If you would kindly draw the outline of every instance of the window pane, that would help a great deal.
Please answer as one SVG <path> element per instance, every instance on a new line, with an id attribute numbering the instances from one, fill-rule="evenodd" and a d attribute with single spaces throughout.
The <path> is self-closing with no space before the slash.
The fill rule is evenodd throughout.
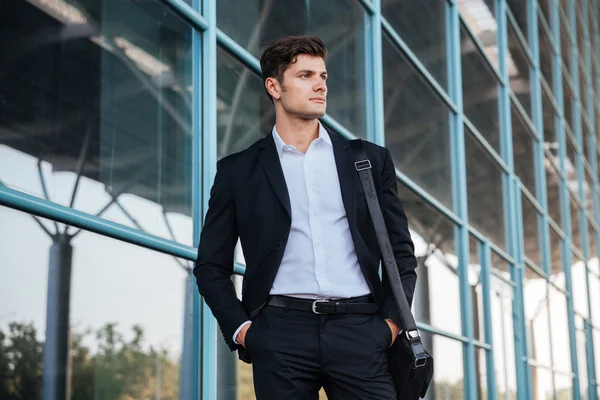
<path id="1" fill-rule="evenodd" d="M 475 386 L 477 394 L 477 398 L 483 400 L 487 398 L 488 391 L 488 387 L 486 365 L 486 350 L 475 346 L 475 359 L 476 379 Z"/>
<path id="2" fill-rule="evenodd" d="M 535 175 L 534 139 L 531 132 L 526 124 L 522 115 L 516 107 L 512 105 L 511 111 L 513 146 L 514 169 L 517 176 L 533 196 L 536 196 Z"/>
<path id="3" fill-rule="evenodd" d="M 219 159 L 236 152 L 242 151 L 267 134 L 271 132 L 275 122 L 274 107 L 267 97 L 263 88 L 261 79 L 238 61 L 220 48 L 217 53 L 217 136 L 217 153 Z"/>
<path id="4" fill-rule="evenodd" d="M 498 82 L 488 63 L 480 52 L 464 27 L 461 24 L 461 53 L 462 73 L 463 103 L 464 113 L 487 141 L 494 148 L 500 153 L 498 96 Z"/>
<path id="5" fill-rule="evenodd" d="M 433 335 L 427 332 L 422 332 L 421 334 L 426 349 L 432 349 L 432 356 L 435 361 L 434 375 L 431 384 L 429 388 L 432 392 L 432 398 L 448 400 L 463 400 L 464 396 L 464 385 L 462 343 L 439 335 Z"/>
<path id="6" fill-rule="evenodd" d="M 563 69 L 563 98 L 564 116 L 566 125 L 572 130 L 574 126 L 574 121 L 573 117 L 574 113 L 573 111 L 574 103 L 574 96 L 572 87 L 570 83 L 566 77 L 567 72 Z"/>
<path id="7" fill-rule="evenodd" d="M 598 258 L 598 254 L 596 244 L 596 238 L 597 234 L 592 223 L 590 218 L 588 226 L 589 252 L 589 258 L 591 262 L 594 258 Z M 600 321 L 600 319 L 597 320 Z"/>
<path id="8" fill-rule="evenodd" d="M 563 71 L 565 73 L 568 75 L 571 67 L 570 64 L 570 57 L 571 45 L 570 36 L 569 32 L 570 28 L 567 15 L 564 12 L 565 8 L 560 6 L 560 31 L 561 37 L 560 41 L 561 45 L 561 52 Z"/>
<path id="9" fill-rule="evenodd" d="M 540 61 L 540 68 L 542 75 L 549 87 L 553 90 L 553 60 L 554 52 L 550 40 L 549 36 L 543 26 L 541 16 L 538 20 L 538 26 Z"/>
<path id="10" fill-rule="evenodd" d="M 582 399 L 588 399 L 588 375 L 586 357 L 587 357 L 586 344 L 586 334 L 582 327 L 580 330 L 579 326 L 576 331 L 577 352 L 578 362 L 577 361 L 578 366 L 580 393 Z M 580 317 L 576 316 L 576 327 L 580 324 L 583 325 L 582 320 L 581 322 Z"/>
<path id="11" fill-rule="evenodd" d="M 569 343 L 569 336 L 567 312 L 567 302 L 565 294 L 550 285 L 549 290 L 550 331 L 551 338 L 554 369 L 567 373 L 571 373 L 570 352 L 570 347 L 565 344 Z"/>
<path id="12" fill-rule="evenodd" d="M 20 335 L 22 339 L 10 351 L 14 357 L 21 353 L 19 373 L 8 384 L 28 391 L 15 398 L 42 399 L 42 380 L 66 374 L 70 385 L 70 399 L 114 399 L 179 398 L 180 377 L 191 374 L 192 360 L 181 355 L 192 351 L 185 346 L 193 336 L 192 324 L 184 329 L 189 320 L 193 295 L 197 289 L 191 272 L 192 262 L 85 231 L 74 237 L 66 235 L 50 237 L 38 226 L 30 215 L 0 206 L 0 283 L 2 298 L 0 305 L 0 338 L 5 335 L 7 341 Z M 68 355 L 68 359 L 52 358 L 44 366 L 44 354 L 60 353 L 62 348 Z M 29 382 L 26 387 L 20 386 L 22 381 Z M 5 345 L 4 339 L 0 339 L 0 346 Z"/>
<path id="13" fill-rule="evenodd" d="M 600 279 L 597 275 L 590 273 L 589 278 L 589 285 L 590 289 L 589 294 L 590 294 L 591 312 L 591 316 L 593 324 L 600 327 Z"/>
<path id="14" fill-rule="evenodd" d="M 508 47 L 510 55 L 508 62 L 508 70 L 510 81 L 510 86 L 522 106 L 529 116 L 531 115 L 530 73 L 531 67 L 524 48 L 521 42 L 518 38 L 513 26 L 509 22 L 508 27 Z"/>
<path id="15" fill-rule="evenodd" d="M 485 343 L 484 324 L 484 317 L 483 294 L 481 270 L 481 266 L 479 262 L 479 241 L 474 236 L 470 235 L 469 238 L 469 248 L 470 252 L 469 269 L 468 278 L 469 276 L 469 284 L 471 291 L 471 298 L 473 321 L 473 330 L 475 339 Z"/>
<path id="16" fill-rule="evenodd" d="M 505 248 L 502 178 L 502 171 L 495 161 L 465 127 L 465 144 L 467 187 L 469 222 L 480 232 L 501 247 Z"/>
<path id="17" fill-rule="evenodd" d="M 572 237 L 572 242 L 575 247 L 581 250 L 581 245 L 580 222 L 580 209 L 575 201 L 571 195 L 571 202 L 570 200 L 571 210 Z"/>
<path id="18" fill-rule="evenodd" d="M 537 361 L 541 365 L 551 367 L 550 344 L 548 306 L 548 289 L 546 280 L 529 268 L 526 268 L 526 274 L 523 287 L 525 307 L 525 319 L 528 342 L 529 357 Z"/>
<path id="19" fill-rule="evenodd" d="M 446 19 L 445 2 L 437 0 L 423 0 L 419 2 L 396 0 L 382 2 L 382 14 L 411 50 L 443 88 L 447 88 L 446 28 L 445 23 Z M 428 29 L 423 29 L 424 25 Z"/>
<path id="20" fill-rule="evenodd" d="M 543 120 L 544 134 L 545 146 L 558 158 L 558 142 L 556 134 L 557 128 L 557 118 L 556 111 L 547 92 L 543 89 L 542 94 L 542 102 Z M 556 160 L 558 166 L 558 159 L 557 161 Z"/>
<path id="21" fill-rule="evenodd" d="M 577 257 L 573 254 L 573 264 L 571 267 L 572 282 L 573 302 L 574 311 L 587 318 L 589 317 L 588 308 L 588 294 L 586 276 L 586 267 L 584 263 L 580 261 L 576 261 Z"/>
<path id="22" fill-rule="evenodd" d="M 561 178 L 552 162 L 547 158 L 545 158 L 546 177 L 547 189 L 547 198 L 549 215 L 559 227 L 562 227 L 561 222 L 560 188 L 560 182 Z"/>
<path id="23" fill-rule="evenodd" d="M 522 209 L 524 244 L 525 255 L 535 264 L 542 269 L 541 259 L 540 236 L 539 232 L 540 216 L 534 206 L 526 196 L 522 193 Z"/>
<path id="24" fill-rule="evenodd" d="M 565 171 L 569 190 L 576 196 L 578 196 L 578 180 L 577 173 L 576 154 L 576 150 L 573 143 L 571 138 L 571 134 L 566 134 L 566 148 Z"/>
<path id="25" fill-rule="evenodd" d="M 563 241 L 556 231 L 551 227 L 549 228 L 550 236 L 551 267 L 550 280 L 561 289 L 565 290 L 565 278 L 564 274 L 562 254 L 563 248 Z"/>
<path id="26" fill-rule="evenodd" d="M 3 7 L 3 17 L 12 33 L 9 43 L 6 35 L 0 38 L 4 58 L 0 85 L 3 101 L 0 129 L 0 179 L 10 187 L 44 198 L 43 182 L 52 201 L 112 220 L 191 245 L 192 237 L 192 183 L 191 176 L 192 135 L 191 124 L 193 112 L 199 106 L 192 103 L 192 79 L 191 28 L 159 2 L 109 1 L 64 2 L 64 13 L 51 11 L 46 1 L 14 2 L 13 7 Z M 116 208 L 125 209 L 126 216 L 121 211 L 111 212 Z M 44 178 L 40 181 L 38 165 Z M 24 47 L 9 44 L 21 43 Z"/>
<path id="27" fill-rule="evenodd" d="M 323 40 L 328 50 L 327 64 L 328 74 L 328 114 L 357 136 L 366 137 L 365 115 L 366 111 L 365 94 L 365 42 L 365 12 L 358 2 L 340 0 L 318 1 L 307 2 L 303 0 L 273 1 L 251 0 L 218 0 L 217 5 L 217 23 L 219 28 L 245 49 L 258 58 L 267 44 L 281 37 L 291 35 L 317 35 Z M 234 87 L 245 84 L 244 80 L 238 80 Z M 269 101 L 263 90 L 263 97 Z"/>
<path id="28" fill-rule="evenodd" d="M 408 176 L 417 184 L 436 198 L 443 204 L 452 209 L 451 171 L 450 154 L 449 109 L 433 92 L 430 86 L 406 59 L 400 50 L 384 34 L 383 39 L 383 69 L 385 86 L 384 88 L 386 145 L 393 157 L 397 168 Z"/>
<path id="29" fill-rule="evenodd" d="M 512 315 L 513 293 L 513 287 L 497 278 L 492 275 L 491 280 L 492 284 L 491 303 L 493 334 L 495 373 L 498 399 L 508 399 L 515 400 L 517 388 L 516 383 L 516 375 L 513 320 Z"/>
<path id="30" fill-rule="evenodd" d="M 458 261 L 456 254 L 454 235 L 454 224 L 430 205 L 399 182 L 398 187 L 399 197 L 405 209 L 409 223 L 412 239 L 415 245 L 415 254 L 417 258 L 419 275 L 413 305 L 416 320 L 456 334 L 461 334 L 460 300 L 459 295 L 459 281 L 457 273 Z"/>
<path id="31" fill-rule="evenodd" d="M 541 367 L 537 367 L 531 366 L 531 378 L 534 383 L 532 387 L 533 400 L 554 400 L 553 380 L 553 376 L 552 372 L 548 369 Z"/>
<path id="32" fill-rule="evenodd" d="M 507 5 L 513 16 L 517 25 L 517 29 L 519 29 L 523 37 L 528 41 L 528 20 L 527 3 L 519 0 L 507 0 Z"/>

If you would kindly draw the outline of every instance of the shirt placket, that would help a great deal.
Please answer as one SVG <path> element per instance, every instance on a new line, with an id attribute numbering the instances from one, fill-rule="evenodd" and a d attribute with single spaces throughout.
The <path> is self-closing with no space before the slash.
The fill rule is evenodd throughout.
<path id="1" fill-rule="evenodd" d="M 325 262 L 325 250 L 323 246 L 323 231 L 321 222 L 320 195 L 319 191 L 321 187 L 319 184 L 319 169 L 315 159 L 315 151 L 311 146 L 306 153 L 304 166 L 309 203 L 308 206 L 309 217 L 313 248 L 315 256 L 315 277 L 318 283 L 321 294 L 327 295 L 330 291 L 330 285 L 326 275 Z"/>

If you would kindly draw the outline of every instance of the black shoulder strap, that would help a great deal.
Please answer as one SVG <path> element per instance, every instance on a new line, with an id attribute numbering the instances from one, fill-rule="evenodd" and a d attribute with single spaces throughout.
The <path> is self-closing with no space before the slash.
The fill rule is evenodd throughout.
<path id="1" fill-rule="evenodd" d="M 402 322 L 408 338 L 413 342 L 417 339 L 420 343 L 420 335 L 405 294 L 395 258 L 379 203 L 374 185 L 371 167 L 371 163 L 366 154 L 362 141 L 359 139 L 350 141 L 351 147 L 354 153 L 355 167 L 358 172 L 365 194 L 368 207 L 376 233 L 377 238 L 381 251 L 383 260 L 396 303 L 400 311 Z"/>

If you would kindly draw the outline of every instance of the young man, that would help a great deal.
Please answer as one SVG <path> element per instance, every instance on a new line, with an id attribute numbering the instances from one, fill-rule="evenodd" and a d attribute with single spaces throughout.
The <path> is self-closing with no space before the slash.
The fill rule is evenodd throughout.
<path id="1" fill-rule="evenodd" d="M 261 58 L 264 86 L 275 107 L 276 123 L 271 133 L 247 149 L 219 161 L 194 271 L 200 292 L 211 309 L 231 350 L 238 350 L 241 360 L 253 363 L 254 386 L 257 399 L 317 399 L 320 388 L 324 387 L 329 399 L 396 399 L 387 360 L 387 352 L 400 332 L 400 318 L 385 271 L 381 282 L 378 272 L 381 255 L 348 140 L 324 128 L 317 118 L 325 116 L 327 99 L 326 48 L 317 37 L 286 37 L 268 45 Z M 395 170 L 389 150 L 364 141 L 372 166 L 375 185 L 409 304 L 412 300 L 416 280 L 414 248 L 403 209 L 397 196 Z M 241 303 L 237 298 L 232 281 L 234 248 L 239 236 L 246 261 Z"/>

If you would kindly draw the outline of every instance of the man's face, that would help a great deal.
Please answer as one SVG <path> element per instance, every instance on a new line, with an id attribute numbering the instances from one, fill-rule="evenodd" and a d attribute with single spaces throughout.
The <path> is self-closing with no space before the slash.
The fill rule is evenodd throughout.
<path id="1" fill-rule="evenodd" d="M 297 58 L 296 62 L 289 65 L 283 76 L 283 82 L 280 83 L 280 99 L 283 110 L 289 115 L 305 119 L 315 119 L 324 116 L 326 111 L 326 103 L 327 87 L 326 83 L 327 75 L 326 66 L 322 57 L 300 54 Z"/>

